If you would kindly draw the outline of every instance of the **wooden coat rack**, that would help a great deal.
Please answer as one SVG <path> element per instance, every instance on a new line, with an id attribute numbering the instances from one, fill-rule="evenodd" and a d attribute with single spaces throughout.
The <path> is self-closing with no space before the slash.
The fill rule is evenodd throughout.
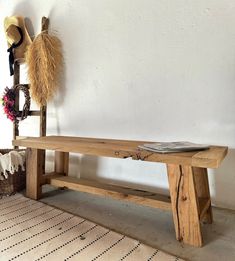
<path id="1" fill-rule="evenodd" d="M 39 110 L 30 110 L 28 114 L 28 116 L 39 116 L 40 118 L 40 128 L 39 133 L 40 137 L 42 136 L 46 136 L 46 122 L 47 106 L 45 105 L 46 106 L 41 106 Z M 20 65 L 25 63 L 25 59 L 16 59 L 14 62 L 14 67 L 13 82 L 13 86 L 15 86 L 20 83 Z M 19 134 L 19 122 L 17 121 L 13 123 L 13 140 L 17 139 L 20 135 Z M 41 31 L 48 31 L 49 25 L 49 19 L 45 17 L 42 17 L 41 26 Z M 20 111 L 21 113 L 19 106 L 19 90 L 16 91 L 15 103 L 15 107 L 16 111 Z M 44 151 L 43 158 L 43 162 L 45 162 L 45 153 Z M 27 84 L 29 89 L 31 84 Z M 19 146 L 14 146 L 15 149 L 19 148 L 17 147 Z M 45 170 L 45 165 L 44 168 Z"/>
<path id="2" fill-rule="evenodd" d="M 46 122 L 47 106 L 45 105 L 46 106 L 41 106 L 39 110 L 30 110 L 28 114 L 28 116 L 39 116 L 40 118 L 40 136 L 46 136 Z M 13 86 L 15 86 L 20 83 L 20 65 L 24 63 L 25 63 L 25 59 L 16 59 L 14 63 L 14 69 L 13 82 Z M 48 31 L 49 25 L 49 19 L 45 17 L 42 17 L 41 26 L 41 31 Z M 13 127 L 13 139 L 17 139 L 17 138 L 19 135 L 19 122 L 14 122 Z M 17 90 L 16 93 L 15 103 L 15 107 L 16 111 L 19 111 L 19 90 Z M 28 83 L 28 88 L 30 88 L 30 86 Z M 17 148 L 16 146 L 13 148 Z"/>

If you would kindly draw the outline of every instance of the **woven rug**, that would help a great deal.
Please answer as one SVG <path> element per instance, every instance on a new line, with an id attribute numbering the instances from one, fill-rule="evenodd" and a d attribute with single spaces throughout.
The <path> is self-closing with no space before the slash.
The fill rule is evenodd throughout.
<path id="1" fill-rule="evenodd" d="M 9 260 L 24 261 L 42 260 L 61 261 L 74 260 L 78 261 L 105 260 L 111 261 L 122 260 L 144 261 L 145 260 L 172 261 L 183 260 L 167 254 L 121 234 L 115 232 L 77 216 L 65 212 L 47 205 L 43 203 L 26 198 L 20 194 L 9 197 L 3 197 L 0 201 L 0 260 L 5 261 Z"/>

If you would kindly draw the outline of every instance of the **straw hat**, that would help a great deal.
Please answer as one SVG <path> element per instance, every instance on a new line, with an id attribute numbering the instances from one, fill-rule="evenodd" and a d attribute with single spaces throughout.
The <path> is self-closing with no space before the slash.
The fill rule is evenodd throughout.
<path id="1" fill-rule="evenodd" d="M 9 49 L 7 51 L 10 53 L 9 58 L 9 62 L 11 65 L 13 64 L 15 59 L 24 58 L 25 53 L 27 48 L 32 42 L 32 41 L 28 33 L 25 25 L 24 18 L 20 16 L 12 16 L 10 17 L 6 17 L 4 20 L 4 29 Z M 12 69 L 11 71 L 11 76 L 12 74 Z"/>

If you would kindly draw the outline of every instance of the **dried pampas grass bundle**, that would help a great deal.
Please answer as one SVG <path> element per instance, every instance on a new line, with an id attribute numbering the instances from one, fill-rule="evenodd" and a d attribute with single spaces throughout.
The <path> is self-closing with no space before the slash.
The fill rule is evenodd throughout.
<path id="1" fill-rule="evenodd" d="M 28 66 L 28 75 L 30 83 L 30 90 L 32 99 L 40 106 L 46 105 L 47 102 L 52 99 L 59 85 L 59 81 L 62 70 L 63 65 L 62 46 L 61 41 L 54 35 L 48 34 L 47 31 L 43 31 L 35 38 L 33 42 L 29 47 L 26 53 L 26 62 Z"/>

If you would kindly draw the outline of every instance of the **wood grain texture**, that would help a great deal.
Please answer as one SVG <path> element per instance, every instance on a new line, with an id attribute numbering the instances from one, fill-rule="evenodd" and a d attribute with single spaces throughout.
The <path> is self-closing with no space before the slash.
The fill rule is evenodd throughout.
<path id="1" fill-rule="evenodd" d="M 210 225 L 213 221 L 212 217 L 211 200 L 209 199 L 202 198 L 198 198 L 199 204 L 199 213 L 200 221 L 203 221 L 203 223 L 210 223 Z M 207 215 L 209 214 L 210 214 L 208 218 Z M 208 211 L 210 208 L 210 212 Z"/>
<path id="2" fill-rule="evenodd" d="M 195 185 L 197 196 L 204 199 L 207 203 L 206 208 L 203 209 L 203 212 L 200 213 L 200 219 L 205 223 L 207 223 L 211 224 L 213 222 L 213 218 L 212 211 L 210 194 L 209 187 L 208 176 L 207 169 L 203 168 L 192 167 L 194 168 L 192 168 L 194 175 Z"/>
<path id="3" fill-rule="evenodd" d="M 55 154 L 55 172 L 58 173 L 63 173 L 63 175 L 67 176 L 69 171 L 69 154 L 68 152 L 64 152 L 56 151 Z"/>
<path id="4" fill-rule="evenodd" d="M 78 179 L 73 177 L 65 176 L 52 177 L 54 176 L 48 178 L 51 185 L 59 187 L 66 187 L 70 189 L 76 190 L 106 197 L 111 197 L 118 200 L 122 200 L 130 202 L 137 203 L 141 205 L 167 210 L 171 210 L 171 205 L 169 197 L 157 194 L 157 193 L 150 192 L 123 187 L 118 186 L 109 184 L 104 184 L 94 181 L 83 179 Z"/>
<path id="5" fill-rule="evenodd" d="M 14 140 L 12 145 L 30 148 L 34 151 L 38 151 L 36 156 L 27 157 L 27 161 L 33 161 L 29 165 L 32 173 L 27 186 L 31 186 L 27 190 L 31 198 L 37 199 L 41 194 L 40 184 L 48 183 L 54 186 L 63 187 L 84 192 L 115 198 L 115 199 L 128 201 L 144 205 L 173 211 L 173 216 L 177 239 L 193 246 L 202 246 L 202 237 L 201 233 L 200 220 L 204 220 L 208 223 L 212 222 L 211 206 L 207 172 L 206 168 L 218 168 L 227 153 L 228 148 L 220 146 L 210 146 L 210 149 L 204 151 L 164 154 L 155 153 L 140 149 L 137 147 L 150 141 L 139 141 L 91 138 L 81 137 L 57 136 L 47 136 L 43 137 L 27 137 Z M 130 158 L 136 160 L 166 163 L 167 167 L 171 199 L 149 192 L 120 187 L 115 185 L 97 183 L 96 181 L 78 180 L 75 178 L 67 176 L 57 176 L 57 173 L 68 174 L 69 152 L 79 153 L 87 155 L 112 157 L 125 159 Z M 55 172 L 44 178 L 40 177 L 43 171 L 42 167 L 38 168 L 34 167 L 40 162 L 43 164 L 42 156 L 41 150 L 55 150 Z"/>
<path id="6" fill-rule="evenodd" d="M 43 173 L 43 175 L 41 175 L 40 180 L 40 184 L 41 186 L 46 184 L 50 184 L 50 179 L 53 178 L 57 178 L 65 175 L 63 174 L 65 173 L 61 173 L 52 172 L 48 173 Z"/>
<path id="7" fill-rule="evenodd" d="M 47 107 L 45 106 L 41 106 L 40 109 L 40 137 L 45 136 L 46 136 L 46 119 Z"/>
<path id="8" fill-rule="evenodd" d="M 47 105 L 43 105 L 45 106 L 40 106 L 40 137 L 46 136 L 47 117 Z M 41 24 L 41 31 L 48 31 L 49 25 L 49 19 L 45 17 L 42 17 Z M 44 150 L 42 153 L 43 168 L 43 172 L 45 172 L 46 156 L 46 154 Z"/>
<path id="9" fill-rule="evenodd" d="M 48 106 L 41 106 L 40 109 L 40 137 L 46 136 L 46 123 L 47 125 L 46 121 L 47 107 Z M 45 172 L 46 156 L 45 150 L 43 150 L 42 154 L 43 168 L 43 172 Z"/>
<path id="10" fill-rule="evenodd" d="M 176 238 L 178 240 L 191 245 L 199 247 L 202 246 L 202 239 L 200 223 L 199 214 L 199 204 L 198 199 L 196 193 L 194 177 L 192 169 L 190 166 L 181 166 L 172 164 L 168 164 L 167 166 L 170 191 L 172 208 L 174 224 L 175 224 Z"/>
<path id="11" fill-rule="evenodd" d="M 20 66 L 18 62 L 16 60 L 14 63 L 14 67 L 13 82 L 13 86 L 14 86 L 20 83 Z M 19 123 L 17 122 L 13 122 L 13 139 L 16 139 L 17 136 L 19 136 Z M 16 111 L 19 111 L 19 91 L 17 88 L 15 95 L 15 102 L 14 107 Z M 15 145 L 14 148 L 15 149 L 16 149 L 20 146 Z"/>
<path id="12" fill-rule="evenodd" d="M 130 158 L 137 160 L 166 163 L 182 165 L 186 165 L 205 168 L 218 168 L 227 153 L 227 147 L 217 146 L 212 146 L 206 151 L 163 154 L 150 152 L 145 150 L 139 149 L 137 145 L 143 145 L 146 141 L 115 140 L 111 139 L 102 139 L 58 136 L 47 136 L 38 138 L 34 137 L 30 137 L 23 139 L 13 141 L 14 146 L 19 146 L 52 150 L 58 151 L 79 153 L 88 155 L 121 158 Z"/>
<path id="13" fill-rule="evenodd" d="M 41 181 L 41 177 L 43 173 L 43 162 L 42 157 L 43 155 L 42 150 L 27 148 L 26 153 L 26 196 L 32 199 L 38 200 L 41 196 L 41 187 L 40 183 Z"/>
<path id="14" fill-rule="evenodd" d="M 17 59 L 16 61 L 15 59 L 14 64 L 14 69 L 13 80 L 13 84 L 14 86 L 20 83 L 20 64 Z"/>

